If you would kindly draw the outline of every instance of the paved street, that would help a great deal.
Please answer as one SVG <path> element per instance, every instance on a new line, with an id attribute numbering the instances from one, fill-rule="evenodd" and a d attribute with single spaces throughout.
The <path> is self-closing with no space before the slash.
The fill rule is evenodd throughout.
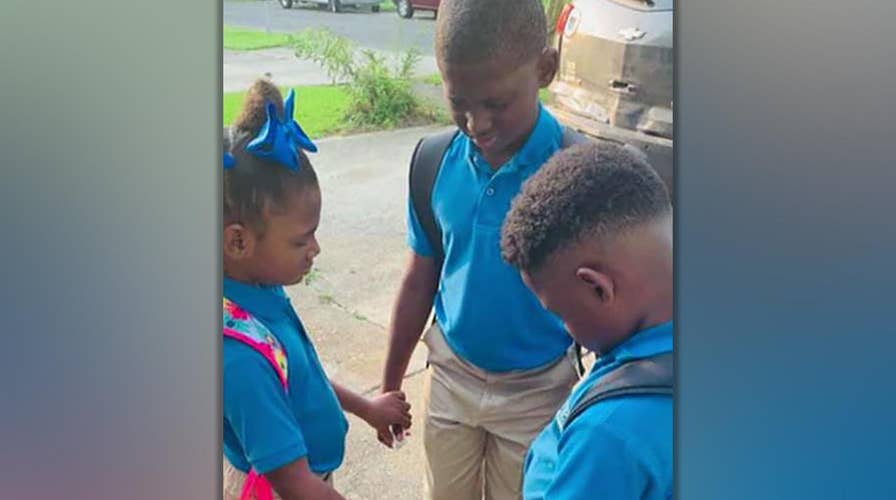
<path id="1" fill-rule="evenodd" d="M 224 25 L 247 27 L 278 32 L 294 32 L 309 28 L 325 27 L 340 35 L 345 36 L 355 41 L 359 46 L 386 51 L 401 51 L 413 47 L 417 48 L 421 54 L 431 54 L 433 45 L 434 23 L 431 13 L 424 12 L 418 13 L 411 19 L 402 19 L 394 12 L 372 13 L 368 10 L 349 10 L 336 14 L 312 6 L 304 7 L 294 7 L 288 10 L 283 9 L 276 0 L 248 0 L 244 1 L 224 1 L 223 6 Z"/>

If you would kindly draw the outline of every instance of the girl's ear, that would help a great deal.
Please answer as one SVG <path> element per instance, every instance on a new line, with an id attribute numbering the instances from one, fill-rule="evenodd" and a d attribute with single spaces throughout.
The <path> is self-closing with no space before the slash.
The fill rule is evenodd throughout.
<path id="1" fill-rule="evenodd" d="M 251 257 L 254 252 L 254 247 L 256 242 L 255 233 L 241 223 L 232 223 L 224 226 L 223 239 L 223 250 L 226 257 L 233 261 L 239 261 Z"/>

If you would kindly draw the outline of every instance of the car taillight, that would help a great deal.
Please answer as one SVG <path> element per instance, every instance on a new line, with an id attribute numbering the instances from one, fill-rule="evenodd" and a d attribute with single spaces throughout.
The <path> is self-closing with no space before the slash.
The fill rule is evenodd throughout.
<path id="1" fill-rule="evenodd" d="M 555 33 L 559 35 L 565 32 L 567 22 L 571 12 L 575 9 L 574 5 L 570 3 L 565 5 L 560 14 L 558 18 L 557 23 L 555 27 Z"/>

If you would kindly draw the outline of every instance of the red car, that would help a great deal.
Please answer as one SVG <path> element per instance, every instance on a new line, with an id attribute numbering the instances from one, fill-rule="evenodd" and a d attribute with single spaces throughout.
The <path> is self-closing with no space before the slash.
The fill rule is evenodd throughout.
<path id="1" fill-rule="evenodd" d="M 405 18 L 411 18 L 416 10 L 423 10 L 432 11 L 436 16 L 440 2 L 439 0 L 394 0 L 397 10 L 398 16 Z"/>

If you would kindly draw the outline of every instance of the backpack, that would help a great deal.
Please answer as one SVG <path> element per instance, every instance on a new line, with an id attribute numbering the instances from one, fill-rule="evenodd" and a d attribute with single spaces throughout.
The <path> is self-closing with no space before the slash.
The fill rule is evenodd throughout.
<path id="1" fill-rule="evenodd" d="M 434 258 L 440 267 L 444 257 L 444 251 L 442 245 L 442 234 L 434 215 L 431 202 L 435 181 L 442 164 L 442 160 L 449 146 L 460 132 L 459 128 L 425 137 L 419 140 L 412 155 L 409 172 L 409 194 L 414 212 L 434 252 Z M 560 149 L 591 140 L 584 135 L 568 127 L 564 127 Z"/>
<path id="2" fill-rule="evenodd" d="M 436 178 L 441 167 L 444 156 L 455 137 L 460 133 L 459 128 L 425 137 L 419 140 L 412 155 L 409 171 L 409 194 L 414 213 L 432 248 L 437 265 L 440 269 L 444 259 L 444 250 L 442 244 L 442 234 L 432 209 L 432 196 Z M 569 127 L 563 127 L 561 149 L 591 140 L 581 133 Z M 576 342 L 576 353 L 578 373 L 580 377 L 585 371 L 583 363 L 581 346 Z M 435 315 L 432 313 L 430 325 L 435 322 Z"/>
<path id="3" fill-rule="evenodd" d="M 268 328 L 259 320 L 227 298 L 223 298 L 223 336 L 236 340 L 250 347 L 257 352 L 269 362 L 283 387 L 284 391 L 288 393 L 288 363 L 285 351 L 281 344 Z M 260 500 L 269 500 L 273 498 L 273 489 L 263 474 L 258 474 L 254 469 L 250 469 L 240 496 L 240 500 L 247 500 L 253 498 Z"/>
<path id="4" fill-rule="evenodd" d="M 597 383 L 588 389 L 575 405 L 558 415 L 558 426 L 562 432 L 579 416 L 586 410 L 599 402 L 618 397 L 637 395 L 655 395 L 672 396 L 674 384 L 674 357 L 672 352 L 667 352 L 655 356 L 633 360 L 622 364 L 609 372 L 599 379 Z"/>

